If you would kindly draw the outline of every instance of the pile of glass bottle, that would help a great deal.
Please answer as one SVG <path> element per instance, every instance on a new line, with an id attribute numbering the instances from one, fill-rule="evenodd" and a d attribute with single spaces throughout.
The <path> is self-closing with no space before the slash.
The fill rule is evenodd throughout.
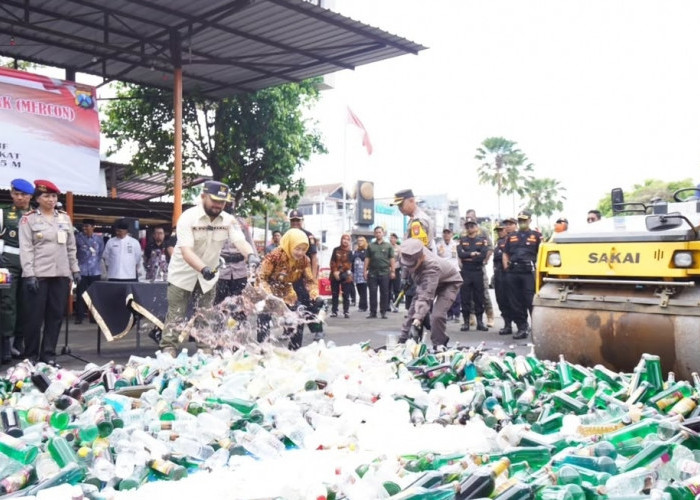
<path id="1" fill-rule="evenodd" d="M 659 356 L 644 354 L 633 373 L 616 373 L 602 366 L 585 367 L 560 358 L 556 363 L 510 352 L 491 353 L 482 346 L 459 347 L 436 353 L 411 341 L 395 348 L 374 350 L 367 344 L 339 347 L 319 341 L 295 352 L 266 346 L 253 346 L 214 356 L 183 353 L 174 360 L 166 356 L 132 357 L 126 365 L 88 366 L 80 373 L 25 361 L 9 369 L 0 380 L 0 496 L 32 495 L 58 485 L 72 485 L 86 498 L 119 498 L 123 491 L 207 478 L 207 471 L 226 471 L 233 498 L 268 497 L 330 499 L 336 498 L 457 499 L 490 497 L 501 499 L 563 499 L 644 498 L 693 499 L 700 490 L 700 377 L 678 382 L 672 372 L 663 377 Z M 294 481 L 275 474 L 275 465 L 268 466 L 257 493 L 236 489 L 236 473 L 247 460 L 265 464 L 296 453 L 319 454 L 327 450 L 341 451 L 348 459 Z"/>

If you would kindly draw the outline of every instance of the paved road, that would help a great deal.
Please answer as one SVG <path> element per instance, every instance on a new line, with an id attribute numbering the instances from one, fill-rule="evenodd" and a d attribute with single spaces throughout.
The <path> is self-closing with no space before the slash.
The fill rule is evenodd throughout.
<path id="1" fill-rule="evenodd" d="M 153 355 L 158 346 L 146 334 L 147 329 L 142 327 L 143 333 L 140 339 L 140 346 L 137 346 L 136 327 L 125 338 L 108 343 L 102 338 L 101 354 L 97 355 L 97 325 L 85 322 L 81 325 L 74 325 L 71 320 L 68 324 L 68 345 L 72 354 L 83 359 L 78 359 L 65 355 L 58 356 L 57 361 L 64 367 L 75 369 L 82 369 L 87 361 L 100 365 L 112 360 L 118 363 L 125 363 L 132 354 L 143 356 Z M 325 328 L 326 340 L 341 345 L 369 341 L 373 347 L 379 347 L 386 344 L 387 334 L 398 334 L 406 312 L 402 309 L 399 313 L 388 313 L 388 319 L 366 319 L 367 313 L 363 313 L 351 307 L 350 318 L 346 319 L 341 316 L 336 318 L 327 317 Z M 497 332 L 503 325 L 501 319 L 497 318 L 495 327 L 486 332 L 471 331 L 467 332 L 460 332 L 460 323 L 449 322 L 447 332 L 450 339 L 449 347 L 458 343 L 462 345 L 474 345 L 483 341 L 488 349 L 500 350 L 513 347 L 517 352 L 527 352 L 529 348 L 529 339 L 513 341 L 511 336 L 499 336 Z M 65 342 L 66 323 L 59 339 L 59 355 Z M 305 345 L 312 341 L 312 337 L 306 329 L 304 341 Z M 189 348 L 195 349 L 194 343 Z M 3 365 L 4 370 L 8 365 Z"/>

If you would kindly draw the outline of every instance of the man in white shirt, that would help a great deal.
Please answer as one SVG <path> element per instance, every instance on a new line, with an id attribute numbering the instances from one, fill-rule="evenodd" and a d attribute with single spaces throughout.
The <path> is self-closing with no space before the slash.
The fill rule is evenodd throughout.
<path id="1" fill-rule="evenodd" d="M 221 251 L 225 241 L 230 241 L 251 265 L 259 262 L 234 217 L 223 210 L 229 197 L 229 187 L 218 181 L 207 181 L 204 185 L 200 204 L 183 212 L 177 223 L 177 242 L 168 267 L 168 286 L 167 290 L 168 308 L 160 346 L 163 352 L 176 357 L 181 341 L 178 326 L 185 320 L 188 303 L 194 295 L 196 307 L 211 307 L 214 297 L 216 284 L 219 277 L 217 271 Z M 199 343 L 199 348 L 206 349 L 206 345 Z"/>
<path id="2" fill-rule="evenodd" d="M 142 265 L 142 250 L 139 242 L 128 234 L 128 221 L 121 219 L 114 224 L 115 236 L 109 239 L 105 245 L 103 257 L 107 271 L 107 275 L 108 281 L 117 281 L 126 282 L 137 281 L 139 269 Z"/>

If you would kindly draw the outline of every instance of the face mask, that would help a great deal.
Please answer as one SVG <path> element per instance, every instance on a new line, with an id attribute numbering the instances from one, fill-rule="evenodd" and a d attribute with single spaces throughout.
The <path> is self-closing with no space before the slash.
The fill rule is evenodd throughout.
<path id="1" fill-rule="evenodd" d="M 518 226 L 521 231 L 527 230 L 529 227 L 529 223 L 527 222 L 519 222 Z"/>

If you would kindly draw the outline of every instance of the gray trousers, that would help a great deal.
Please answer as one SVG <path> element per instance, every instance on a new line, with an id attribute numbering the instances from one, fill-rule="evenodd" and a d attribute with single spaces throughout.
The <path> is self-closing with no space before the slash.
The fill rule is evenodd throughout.
<path id="1" fill-rule="evenodd" d="M 447 313 L 454 302 L 460 289 L 460 283 L 447 283 L 449 284 L 439 285 L 436 291 L 436 295 L 430 315 L 431 329 L 431 340 L 434 345 L 445 345 L 449 339 L 446 333 Z M 414 304 L 412 303 L 408 313 L 408 318 L 412 318 L 414 311 Z M 410 328 L 411 321 L 407 320 L 406 324 Z M 407 335 L 408 329 L 405 330 L 402 335 Z"/>
<path id="2" fill-rule="evenodd" d="M 160 344 L 161 349 L 166 348 L 172 348 L 179 349 L 180 345 L 180 336 L 182 328 L 182 324 L 186 320 L 188 305 L 193 297 L 195 301 L 194 307 L 208 308 L 212 306 L 216 288 L 214 288 L 203 294 L 198 281 L 193 291 L 188 291 L 178 287 L 170 283 L 167 286 L 167 292 L 168 308 L 164 324 L 164 328 Z M 198 342 L 196 346 L 204 348 L 209 346 Z"/>

